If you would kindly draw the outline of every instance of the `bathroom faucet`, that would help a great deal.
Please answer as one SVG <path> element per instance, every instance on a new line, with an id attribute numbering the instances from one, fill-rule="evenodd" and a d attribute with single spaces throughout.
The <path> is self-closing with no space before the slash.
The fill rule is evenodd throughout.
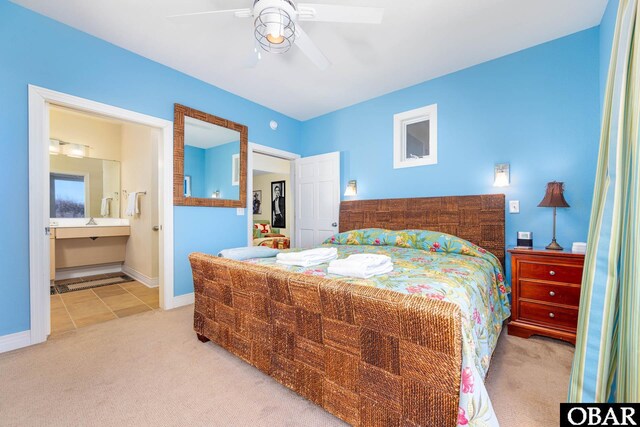
<path id="1" fill-rule="evenodd" d="M 91 218 L 90 216 L 90 220 L 85 224 L 88 225 L 98 225 L 92 216 Z"/>

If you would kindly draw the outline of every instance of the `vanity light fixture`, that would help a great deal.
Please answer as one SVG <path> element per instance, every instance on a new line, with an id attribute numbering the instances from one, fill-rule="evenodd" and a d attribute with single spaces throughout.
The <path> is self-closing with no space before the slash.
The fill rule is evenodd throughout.
<path id="1" fill-rule="evenodd" d="M 494 169 L 494 187 L 504 187 L 509 186 L 510 182 L 510 167 L 509 163 L 498 163 L 500 164 L 495 164 Z"/>
<path id="2" fill-rule="evenodd" d="M 344 195 L 348 197 L 357 195 L 357 181 L 355 180 L 350 180 L 346 188 Z"/>
<path id="3" fill-rule="evenodd" d="M 52 139 L 50 139 L 49 149 L 49 153 L 52 155 L 57 155 L 61 153 L 60 141 Z"/>
<path id="4" fill-rule="evenodd" d="M 78 158 L 82 158 L 88 156 L 88 149 L 90 149 L 90 146 L 58 140 L 50 139 L 49 149 L 49 153 L 53 155 L 61 154 L 69 157 Z"/>
<path id="5" fill-rule="evenodd" d="M 64 147 L 64 154 L 65 154 L 69 157 L 78 158 L 82 158 L 86 156 L 86 146 L 79 144 L 65 144 Z"/>

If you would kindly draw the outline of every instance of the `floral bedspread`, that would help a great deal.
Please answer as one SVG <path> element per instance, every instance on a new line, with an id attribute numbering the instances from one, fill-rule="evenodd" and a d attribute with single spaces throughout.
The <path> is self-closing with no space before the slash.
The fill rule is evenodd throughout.
<path id="1" fill-rule="evenodd" d="M 256 259 L 247 261 L 305 274 L 323 276 L 337 280 L 388 289 L 407 294 L 420 294 L 426 297 L 452 302 L 460 307 L 462 316 L 462 368 L 458 422 L 458 426 L 494 426 L 498 423 L 484 384 L 484 379 L 504 321 L 510 314 L 508 295 L 511 289 L 505 282 L 499 261 L 494 255 L 462 239 L 442 233 L 419 230 L 394 231 L 378 229 L 366 229 L 337 234 L 325 242 L 323 246 L 337 246 L 339 259 L 355 253 L 376 253 L 390 256 L 394 264 L 394 271 L 368 279 L 359 279 L 327 274 L 328 263 L 306 268 L 276 264 L 275 258 Z"/>

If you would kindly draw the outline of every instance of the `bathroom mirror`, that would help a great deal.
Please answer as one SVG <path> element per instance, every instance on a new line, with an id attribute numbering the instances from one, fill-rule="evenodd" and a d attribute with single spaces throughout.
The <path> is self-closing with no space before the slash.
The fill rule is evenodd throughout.
<path id="1" fill-rule="evenodd" d="M 50 218 L 120 218 L 120 172 L 121 166 L 119 161 L 107 160 L 84 157 L 76 157 L 59 154 L 50 154 Z"/>
<path id="2" fill-rule="evenodd" d="M 174 204 L 192 206 L 246 207 L 246 158 L 248 139 L 248 131 L 246 126 L 175 103 L 174 118 Z"/>

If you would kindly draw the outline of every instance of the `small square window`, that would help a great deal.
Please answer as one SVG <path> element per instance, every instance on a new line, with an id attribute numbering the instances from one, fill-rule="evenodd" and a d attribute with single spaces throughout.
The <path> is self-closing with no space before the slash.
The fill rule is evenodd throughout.
<path id="1" fill-rule="evenodd" d="M 428 106 L 405 112 L 394 115 L 394 168 L 401 168 L 437 164 L 437 104 Z"/>

